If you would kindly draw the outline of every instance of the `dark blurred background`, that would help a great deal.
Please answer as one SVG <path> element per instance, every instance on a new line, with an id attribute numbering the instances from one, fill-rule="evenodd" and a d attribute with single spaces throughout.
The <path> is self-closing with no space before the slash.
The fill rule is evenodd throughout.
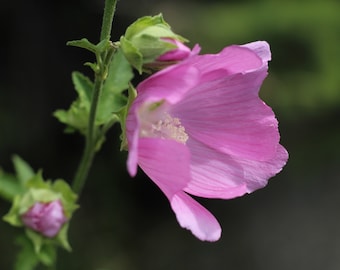
<path id="1" fill-rule="evenodd" d="M 201 44 L 204 52 L 217 52 L 227 45 L 245 43 L 257 40 L 267 40 L 271 45 L 273 59 L 270 65 L 270 73 L 261 90 L 261 96 L 274 110 L 280 122 L 281 142 L 290 152 L 290 159 L 283 172 L 271 180 L 267 187 L 252 194 L 229 201 L 200 199 L 201 203 L 214 213 L 221 223 L 223 230 L 222 239 L 216 243 L 201 242 L 179 227 L 165 197 L 141 171 L 134 180 L 128 176 L 125 167 L 126 153 L 119 153 L 118 126 L 111 131 L 102 151 L 98 154 L 80 202 L 82 207 L 75 214 L 70 231 L 70 239 L 73 249 L 72 254 L 60 250 L 57 269 L 92 270 L 201 270 L 205 269 L 262 270 L 340 270 L 340 170 L 340 15 L 340 2 L 336 0 L 283 1 L 273 0 L 214 0 L 187 1 L 183 0 L 120 0 L 114 22 L 112 40 L 118 40 L 127 26 L 140 16 L 162 13 L 175 31 L 191 40 L 190 45 Z M 92 75 L 82 63 L 93 60 L 92 55 L 80 49 L 65 46 L 67 41 L 85 37 L 94 42 L 98 42 L 104 0 L 78 0 L 22 1 L 3 1 L 0 10 L 1 59 L 0 72 L 0 164 L 5 171 L 14 171 L 10 160 L 13 153 L 20 155 L 36 169 L 43 168 L 45 177 L 71 179 L 82 150 L 83 142 L 80 135 L 63 135 L 63 126 L 51 116 L 57 108 L 67 108 L 75 96 L 70 76 L 73 69 Z M 17 229 L 0 222 L 0 269 L 11 269 L 17 247 L 13 242 Z M 6 202 L 0 201 L 0 216 L 4 215 L 11 206 Z"/>

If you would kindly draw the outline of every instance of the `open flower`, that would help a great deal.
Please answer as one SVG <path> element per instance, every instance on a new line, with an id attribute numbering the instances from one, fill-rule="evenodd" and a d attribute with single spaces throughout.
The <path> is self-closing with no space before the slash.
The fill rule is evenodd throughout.
<path id="1" fill-rule="evenodd" d="M 126 122 L 126 128 L 129 152 L 127 165 L 129 173 L 134 177 L 138 164 L 167 197 L 180 225 L 192 231 L 195 236 L 202 240 L 215 241 L 220 238 L 221 230 L 220 225 L 212 214 L 188 194 L 203 197 L 228 199 L 244 195 L 266 185 L 269 178 L 280 172 L 288 158 L 288 153 L 279 143 L 278 123 L 272 110 L 258 96 L 259 89 L 267 73 L 270 50 L 266 42 L 260 41 L 240 46 L 235 45 L 227 47 L 217 54 L 193 56 L 178 64 L 169 67 L 153 75 L 137 86 L 138 94 L 129 111 Z"/>

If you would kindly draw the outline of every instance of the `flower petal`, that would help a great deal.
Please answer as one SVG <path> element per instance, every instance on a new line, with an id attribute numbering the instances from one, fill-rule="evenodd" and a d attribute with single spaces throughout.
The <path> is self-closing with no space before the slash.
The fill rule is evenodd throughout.
<path id="1" fill-rule="evenodd" d="M 185 145 L 171 140 L 148 138 L 141 138 L 139 144 L 139 163 L 144 172 L 148 175 L 157 186 L 162 190 L 169 200 L 172 208 L 176 215 L 178 221 L 181 226 L 190 230 L 197 237 L 202 240 L 215 241 L 219 239 L 221 232 L 220 226 L 212 214 L 181 190 L 187 185 L 190 180 L 189 164 L 190 158 L 190 153 Z"/>
<path id="2" fill-rule="evenodd" d="M 244 171 L 244 176 L 247 183 L 247 192 L 250 193 L 260 188 L 262 188 L 268 183 L 268 179 L 279 173 L 285 165 L 288 159 L 288 153 L 286 149 L 282 146 L 278 144 L 275 154 L 272 158 L 265 161 L 260 161 L 240 159 L 236 161 L 243 167 Z"/>
<path id="3" fill-rule="evenodd" d="M 221 234 L 221 228 L 218 222 L 214 216 L 206 209 L 199 204 L 199 203 L 183 192 L 179 192 L 171 198 L 171 206 L 173 210 L 176 214 L 176 217 L 181 227 L 188 229 L 199 239 L 203 241 L 216 241 L 220 238 Z"/>
<path id="4" fill-rule="evenodd" d="M 189 136 L 198 140 L 221 152 L 244 158 L 263 160 L 270 158 L 275 154 L 277 145 L 279 141 L 278 125 L 274 114 L 270 108 L 258 97 L 258 91 L 267 72 L 262 70 L 245 74 L 239 74 L 216 80 L 198 86 L 187 94 L 183 99 L 172 108 L 171 115 L 179 118 Z"/>
<path id="5" fill-rule="evenodd" d="M 138 149 L 139 155 L 138 163 L 143 170 L 152 180 L 165 194 L 168 197 L 169 201 L 173 195 L 184 188 L 190 180 L 190 164 L 189 166 L 190 158 L 190 154 L 188 148 L 183 144 L 175 141 L 156 138 L 139 138 L 139 145 Z"/>
<path id="6" fill-rule="evenodd" d="M 280 172 L 286 163 L 288 158 L 288 154 L 285 148 L 280 145 L 278 145 L 274 156 L 270 159 L 265 161 L 251 160 L 227 155 L 217 151 L 197 141 L 191 140 L 187 142 L 192 156 L 191 169 L 192 179 L 184 190 L 192 195 L 209 198 L 215 198 L 228 199 L 240 196 L 246 193 L 250 193 L 265 186 L 270 178 Z"/>
<path id="7" fill-rule="evenodd" d="M 266 61 L 260 57 L 263 56 L 255 51 L 255 46 L 247 45 L 248 44 L 240 46 L 236 45 L 229 46 L 223 49 L 220 53 L 216 54 L 211 54 L 201 55 L 190 58 L 182 64 L 189 64 L 199 69 L 201 74 L 200 83 L 206 82 L 219 78 L 228 76 L 239 73 L 244 74 L 248 72 L 263 68 Z"/>
<path id="8" fill-rule="evenodd" d="M 189 140 L 187 143 L 191 153 L 191 177 L 192 179 L 184 190 L 189 193 L 199 197 L 229 199 L 244 195 L 247 191 L 246 180 L 244 177 L 244 171 L 242 166 L 233 160 L 231 156 L 217 151 L 195 140 Z"/>
<path id="9" fill-rule="evenodd" d="M 140 100 L 143 100 L 143 102 L 150 101 L 159 101 L 164 99 L 173 104 L 182 99 L 183 95 L 196 85 L 197 85 L 200 78 L 199 70 L 191 65 L 181 65 L 179 64 L 171 66 L 160 71 L 151 76 L 142 82 L 137 86 L 137 90 Z"/>
<path id="10" fill-rule="evenodd" d="M 265 63 L 271 60 L 271 55 L 270 48 L 268 43 L 264 41 L 255 41 L 257 42 L 252 42 L 247 44 L 241 45 L 241 47 L 245 47 L 250 49 L 256 53 L 262 60 Z"/>

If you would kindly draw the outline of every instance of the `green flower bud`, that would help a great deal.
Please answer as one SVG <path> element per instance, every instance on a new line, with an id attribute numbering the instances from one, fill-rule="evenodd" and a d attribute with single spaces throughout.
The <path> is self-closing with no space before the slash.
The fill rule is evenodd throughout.
<path id="1" fill-rule="evenodd" d="M 66 250 L 71 250 L 67 240 L 67 235 L 68 223 L 73 213 L 78 207 L 76 203 L 77 196 L 65 181 L 61 180 L 57 180 L 52 183 L 51 181 L 44 181 L 40 171 L 25 183 L 25 191 L 15 196 L 11 209 L 3 218 L 7 222 L 16 227 L 26 227 L 26 234 L 33 243 L 37 252 L 38 253 L 44 243 L 49 243 L 53 242 L 64 247 Z"/>
<path id="2" fill-rule="evenodd" d="M 120 42 L 123 53 L 132 66 L 137 69 L 140 73 L 147 70 L 146 66 L 155 62 L 160 59 L 160 57 L 170 51 L 183 48 L 182 46 L 178 46 L 178 42 L 183 43 L 187 41 L 186 39 L 174 33 L 169 25 L 164 20 L 161 14 L 151 17 L 150 16 L 142 17 L 129 26 L 126 31 L 124 36 L 121 37 Z"/>

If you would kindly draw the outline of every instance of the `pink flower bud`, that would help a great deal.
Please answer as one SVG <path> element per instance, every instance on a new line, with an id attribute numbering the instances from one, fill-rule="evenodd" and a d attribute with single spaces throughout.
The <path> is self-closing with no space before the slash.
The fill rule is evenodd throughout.
<path id="1" fill-rule="evenodd" d="M 162 38 L 162 40 L 173 44 L 177 46 L 178 47 L 165 53 L 159 57 L 158 58 L 157 60 L 160 61 L 179 61 L 183 60 L 187 58 L 191 55 L 191 51 L 190 48 L 189 48 L 179 41 L 175 39 L 169 38 Z"/>
<path id="2" fill-rule="evenodd" d="M 21 216 L 22 222 L 29 228 L 42 234 L 43 236 L 51 238 L 57 235 L 62 226 L 67 220 L 64 214 L 63 207 L 60 200 L 55 200 L 47 203 L 43 203 L 39 202 L 35 203 L 26 213 Z"/>

